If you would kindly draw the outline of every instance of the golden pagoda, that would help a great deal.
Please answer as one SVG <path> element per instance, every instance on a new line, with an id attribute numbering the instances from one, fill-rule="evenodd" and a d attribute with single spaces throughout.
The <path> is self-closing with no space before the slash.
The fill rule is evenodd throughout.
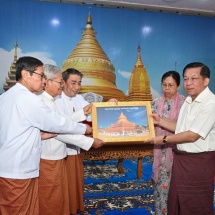
<path id="1" fill-rule="evenodd" d="M 106 101 L 111 98 L 115 98 L 121 101 L 125 100 L 125 96 L 123 92 L 117 88 L 116 83 L 116 78 L 114 65 L 111 62 L 101 47 L 96 38 L 94 30 L 92 26 L 92 21 L 90 12 L 87 19 L 87 24 L 84 31 L 81 39 L 75 48 L 64 62 L 63 61 L 62 70 L 64 71 L 69 68 L 74 68 L 78 70 L 83 73 L 82 85 L 80 93 L 92 92 L 103 96 L 104 100 L 102 101 Z"/>
<path id="2" fill-rule="evenodd" d="M 128 94 L 127 101 L 152 101 L 152 96 L 150 88 L 150 83 L 148 75 L 145 67 L 142 61 L 140 51 L 140 46 L 138 46 L 138 55 L 137 60 L 131 75 L 129 85 L 129 89 Z"/>
<path id="3" fill-rule="evenodd" d="M 149 130 L 148 126 L 141 126 L 132 122 L 129 121 L 123 112 L 121 112 L 119 117 L 117 121 L 106 128 L 99 128 L 98 131 L 101 136 L 115 136 L 113 137 L 127 136 L 131 137 L 132 136 L 139 136 L 144 134 L 142 133 L 149 135 Z"/>
<path id="4" fill-rule="evenodd" d="M 133 130 L 139 127 L 138 126 L 138 125 L 134 123 L 128 121 L 127 117 L 122 113 L 124 112 L 121 112 L 117 122 L 109 126 L 109 127 L 105 129 L 104 128 L 105 132 L 118 132 L 120 133 L 124 131 L 128 132 Z"/>
<path id="5" fill-rule="evenodd" d="M 8 73 L 8 77 L 10 78 L 6 78 L 6 81 L 7 85 L 4 84 L 3 89 L 6 91 L 16 84 L 16 70 L 15 66 L 17 61 L 17 50 L 18 46 L 17 41 L 14 46 L 15 48 L 14 58 L 13 62 L 10 67 L 10 71 Z"/>

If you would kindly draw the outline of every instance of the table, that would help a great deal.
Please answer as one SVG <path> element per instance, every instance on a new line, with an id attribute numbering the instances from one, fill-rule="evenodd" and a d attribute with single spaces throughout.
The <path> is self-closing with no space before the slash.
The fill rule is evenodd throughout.
<path id="1" fill-rule="evenodd" d="M 119 173 L 123 173 L 124 171 L 122 164 L 124 159 L 135 158 L 139 159 L 138 160 L 137 169 L 137 177 L 139 180 L 142 176 L 142 161 L 145 156 L 152 156 L 153 154 L 153 145 L 151 144 L 147 144 L 141 143 L 137 144 L 133 143 L 128 144 L 128 143 L 125 144 L 121 142 L 113 145 L 104 145 L 100 148 L 96 149 L 92 148 L 88 151 L 81 151 L 84 160 L 102 160 L 104 161 L 112 159 L 118 159 L 118 163 L 117 168 Z"/>

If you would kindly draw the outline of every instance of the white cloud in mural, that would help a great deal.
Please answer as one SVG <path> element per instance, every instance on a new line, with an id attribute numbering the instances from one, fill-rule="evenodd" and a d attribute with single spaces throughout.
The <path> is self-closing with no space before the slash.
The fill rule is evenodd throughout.
<path id="1" fill-rule="evenodd" d="M 6 82 L 6 78 L 8 78 L 8 72 L 10 71 L 10 67 L 13 62 L 14 56 L 15 51 L 14 48 L 10 51 L 5 50 L 1 48 L 0 49 L 0 57 L 1 61 L 0 66 L 0 93 L 4 93 L 3 86 Z M 56 62 L 51 59 L 51 54 L 50 54 L 46 52 L 28 52 L 24 53 L 20 48 L 17 48 L 17 52 L 18 58 L 24 56 L 31 56 L 37 58 L 43 62 L 45 64 L 51 64 L 56 65 Z"/>
<path id="2" fill-rule="evenodd" d="M 131 72 L 124 71 L 118 70 L 118 73 L 123 77 L 127 79 L 129 79 L 131 75 Z"/>
<path id="3" fill-rule="evenodd" d="M 161 96 L 161 94 L 156 91 L 156 90 L 151 87 L 150 87 L 153 99 L 157 98 Z"/>

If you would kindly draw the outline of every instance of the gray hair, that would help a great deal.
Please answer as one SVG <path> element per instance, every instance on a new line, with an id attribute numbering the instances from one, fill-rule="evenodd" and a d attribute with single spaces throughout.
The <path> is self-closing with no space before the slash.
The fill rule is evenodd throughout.
<path id="1" fill-rule="evenodd" d="M 60 73 L 62 72 L 60 68 L 56 66 L 48 64 L 44 64 L 46 65 L 43 65 L 44 73 L 47 79 L 52 80 L 54 80 L 56 76 L 56 74 L 60 72 Z"/>

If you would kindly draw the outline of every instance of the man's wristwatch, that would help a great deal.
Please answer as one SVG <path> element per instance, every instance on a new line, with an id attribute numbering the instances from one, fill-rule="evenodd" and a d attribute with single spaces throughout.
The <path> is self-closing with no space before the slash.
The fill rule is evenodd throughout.
<path id="1" fill-rule="evenodd" d="M 166 134 L 163 138 L 163 143 L 166 144 L 167 143 L 166 136 L 167 138 Z"/>

